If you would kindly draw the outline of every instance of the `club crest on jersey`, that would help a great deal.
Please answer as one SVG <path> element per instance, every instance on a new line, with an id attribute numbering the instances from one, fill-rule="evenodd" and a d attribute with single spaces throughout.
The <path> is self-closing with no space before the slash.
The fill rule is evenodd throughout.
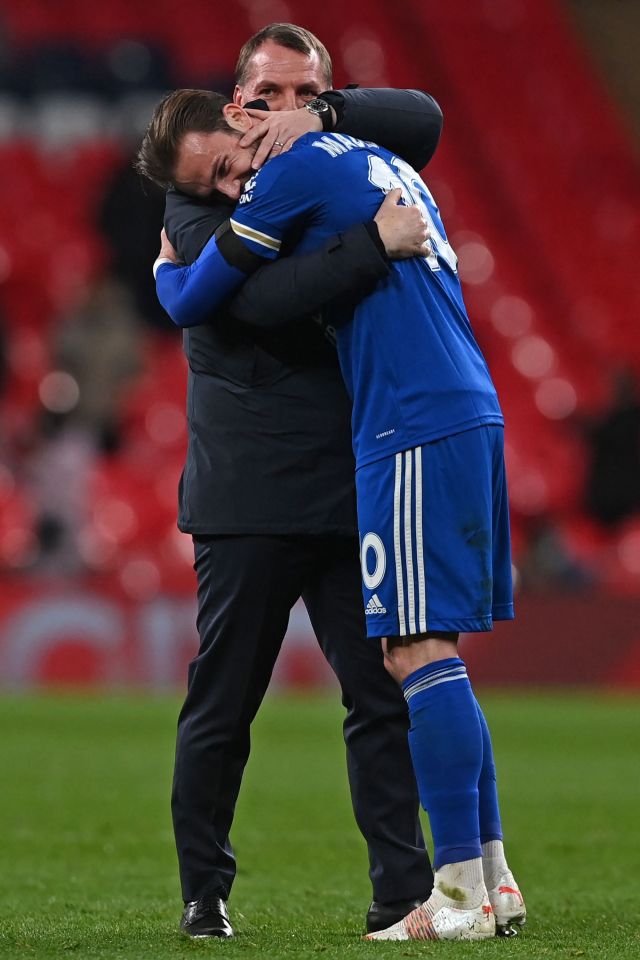
<path id="1" fill-rule="evenodd" d="M 367 603 L 365 610 L 365 615 L 382 615 L 387 613 L 386 609 L 382 604 L 377 594 L 374 593 Z"/>

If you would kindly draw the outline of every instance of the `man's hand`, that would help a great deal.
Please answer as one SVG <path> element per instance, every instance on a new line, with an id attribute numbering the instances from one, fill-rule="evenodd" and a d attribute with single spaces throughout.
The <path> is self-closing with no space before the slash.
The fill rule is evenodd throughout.
<path id="1" fill-rule="evenodd" d="M 272 112 L 248 108 L 247 113 L 258 122 L 240 139 L 240 147 L 246 147 L 257 144 L 257 149 L 252 162 L 253 169 L 258 170 L 267 160 L 287 151 L 298 137 L 310 132 L 321 132 L 323 122 L 303 107 L 297 110 Z"/>
<path id="2" fill-rule="evenodd" d="M 427 225 L 417 206 L 404 206 L 399 204 L 402 194 L 401 188 L 395 188 L 389 192 L 374 218 L 382 241 L 388 256 L 393 259 L 402 259 L 417 256 L 427 257 L 432 253 Z"/>

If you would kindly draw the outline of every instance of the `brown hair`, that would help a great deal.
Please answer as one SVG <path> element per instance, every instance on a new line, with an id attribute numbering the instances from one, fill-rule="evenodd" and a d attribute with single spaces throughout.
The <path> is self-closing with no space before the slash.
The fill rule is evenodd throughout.
<path id="1" fill-rule="evenodd" d="M 332 63 L 331 58 L 326 48 L 314 34 L 302 27 L 288 23 L 273 23 L 264 27 L 250 38 L 241 49 L 235 70 L 236 82 L 239 86 L 243 86 L 247 80 L 251 58 L 266 41 L 271 40 L 280 46 L 295 50 L 309 56 L 314 52 L 318 55 L 327 83 L 327 89 L 331 87 L 332 81 Z"/>
<path id="2" fill-rule="evenodd" d="M 223 115 L 223 107 L 230 102 L 229 98 L 221 94 L 205 90 L 180 89 L 164 97 L 155 110 L 138 152 L 134 165 L 136 171 L 165 189 L 171 184 L 179 148 L 185 134 L 191 132 L 211 132 L 230 129 Z"/>

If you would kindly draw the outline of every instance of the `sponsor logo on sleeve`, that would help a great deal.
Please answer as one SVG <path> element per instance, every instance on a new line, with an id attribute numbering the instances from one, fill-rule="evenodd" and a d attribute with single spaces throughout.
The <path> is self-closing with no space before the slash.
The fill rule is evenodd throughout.
<path id="1" fill-rule="evenodd" d="M 253 198 L 253 193 L 256 183 L 257 177 L 257 173 L 245 183 L 243 192 L 239 200 L 239 205 L 250 203 Z"/>

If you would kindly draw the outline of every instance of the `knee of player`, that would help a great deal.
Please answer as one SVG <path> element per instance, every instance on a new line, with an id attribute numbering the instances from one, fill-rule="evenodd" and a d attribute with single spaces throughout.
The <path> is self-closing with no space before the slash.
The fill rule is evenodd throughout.
<path id="1" fill-rule="evenodd" d="M 389 637 L 382 640 L 385 667 L 388 673 L 400 684 L 420 665 L 416 658 L 416 652 L 412 649 L 413 645 L 410 642 L 410 638 Z"/>
<path id="2" fill-rule="evenodd" d="M 396 675 L 397 671 L 397 665 L 392 657 L 388 655 L 385 650 L 384 657 L 384 666 L 386 670 L 396 681 L 400 683 L 401 679 Z"/>
<path id="3" fill-rule="evenodd" d="M 457 656 L 457 647 L 458 633 L 451 633 L 432 632 L 434 633 L 384 638 L 382 642 L 385 666 L 387 670 L 400 685 L 412 673 L 432 663 L 445 659 Z"/>

